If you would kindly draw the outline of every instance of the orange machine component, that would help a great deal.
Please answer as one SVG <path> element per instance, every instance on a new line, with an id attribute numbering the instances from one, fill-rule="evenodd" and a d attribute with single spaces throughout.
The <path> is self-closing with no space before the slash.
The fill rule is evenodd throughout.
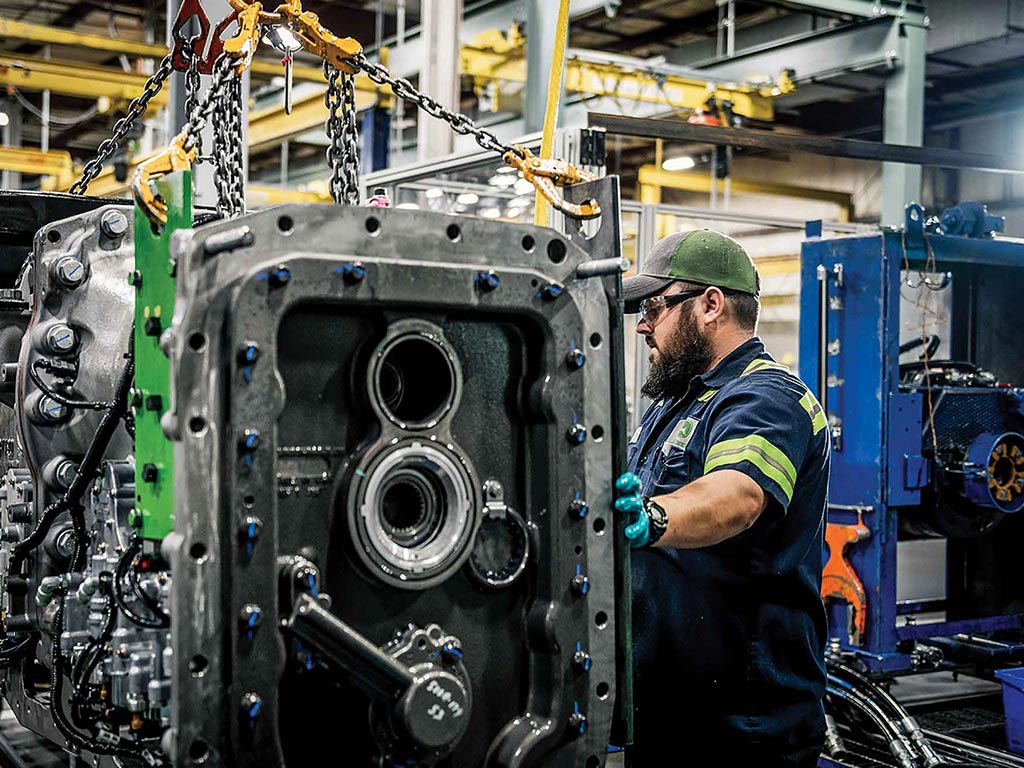
<path id="1" fill-rule="evenodd" d="M 824 567 L 821 589 L 822 600 L 838 599 L 844 601 L 851 607 L 853 614 L 853 636 L 849 639 L 857 645 L 866 632 L 867 604 L 867 596 L 862 582 L 847 558 L 847 551 L 850 546 L 869 537 L 872 532 L 860 519 L 855 525 L 827 523 L 825 537 L 829 550 L 829 557 Z"/>

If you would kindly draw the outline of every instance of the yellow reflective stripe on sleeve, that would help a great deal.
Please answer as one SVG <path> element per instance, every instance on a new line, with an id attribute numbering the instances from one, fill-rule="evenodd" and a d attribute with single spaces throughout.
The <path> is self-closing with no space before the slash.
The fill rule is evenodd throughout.
<path id="1" fill-rule="evenodd" d="M 815 436 L 823 429 L 827 426 L 827 420 L 822 408 L 809 390 L 800 400 L 800 404 L 808 414 L 811 419 L 813 432 Z"/>
<path id="2" fill-rule="evenodd" d="M 780 370 L 788 373 L 790 371 L 789 367 L 771 360 L 761 359 L 755 359 L 747 366 L 741 374 L 742 377 L 761 370 Z"/>
<path id="3" fill-rule="evenodd" d="M 709 389 L 696 398 L 698 402 L 707 402 L 711 400 L 715 395 L 719 391 L 716 389 Z"/>
<path id="4" fill-rule="evenodd" d="M 751 435 L 746 437 L 722 441 L 711 447 L 706 456 L 704 470 L 705 474 L 719 467 L 749 461 L 765 475 L 776 482 L 784 492 L 788 501 L 792 498 L 797 474 L 796 470 L 789 458 L 779 449 L 766 439 L 758 435 Z"/>

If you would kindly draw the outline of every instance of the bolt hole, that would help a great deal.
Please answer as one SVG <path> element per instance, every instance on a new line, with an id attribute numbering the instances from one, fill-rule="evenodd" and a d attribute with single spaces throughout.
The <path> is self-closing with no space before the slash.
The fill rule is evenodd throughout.
<path id="1" fill-rule="evenodd" d="M 603 341 L 602 336 L 598 333 L 592 333 L 589 339 L 590 346 L 593 348 L 599 348 Z"/>
<path id="2" fill-rule="evenodd" d="M 603 439 L 604 435 L 604 429 L 602 425 L 593 425 L 591 429 L 590 434 L 592 438 L 595 442 L 599 442 Z"/>
<path id="3" fill-rule="evenodd" d="M 450 241 L 456 243 L 461 241 L 461 229 L 457 224 L 451 223 L 446 230 L 446 234 Z"/>
<path id="4" fill-rule="evenodd" d="M 206 429 L 207 423 L 204 417 L 196 415 L 190 418 L 189 423 L 189 428 L 192 433 L 197 435 L 201 433 Z"/>
<path id="5" fill-rule="evenodd" d="M 423 638 L 420 638 L 417 643 L 418 650 L 425 650 L 427 647 L 427 640 Z"/>
<path id="6" fill-rule="evenodd" d="M 522 246 L 524 250 L 529 253 L 534 251 L 535 245 L 535 239 L 530 235 L 525 235 L 522 240 Z"/>
<path id="7" fill-rule="evenodd" d="M 189 758 L 195 762 L 201 763 L 206 761 L 209 756 L 210 751 L 207 743 L 201 739 L 197 739 L 190 744 L 189 751 Z"/>
<path id="8" fill-rule="evenodd" d="M 294 221 L 292 217 L 287 215 L 283 215 L 278 218 L 277 223 L 278 228 L 281 233 L 286 234 L 290 233 L 294 227 Z"/>
<path id="9" fill-rule="evenodd" d="M 598 535 L 602 535 L 605 531 L 606 527 L 606 523 L 605 519 L 598 517 L 593 522 L 593 529 Z"/>
<path id="10" fill-rule="evenodd" d="M 608 617 L 607 613 L 603 611 L 598 611 L 595 616 L 595 624 L 598 629 L 602 630 L 606 628 L 608 624 Z"/>
<path id="11" fill-rule="evenodd" d="M 207 341 L 205 334 L 198 332 L 190 334 L 188 344 L 193 351 L 200 352 L 205 349 Z"/>
<path id="12" fill-rule="evenodd" d="M 556 239 L 549 242 L 547 248 L 548 258 L 554 263 L 561 263 L 565 258 L 567 251 L 565 244 L 563 241 Z"/>
<path id="13" fill-rule="evenodd" d="M 50 230 L 47 234 L 47 240 L 51 243 L 57 243 L 61 241 L 61 235 L 59 231 L 55 230 Z"/>
<path id="14" fill-rule="evenodd" d="M 531 287 L 535 288 L 539 285 L 539 281 L 536 279 L 532 279 L 531 282 Z"/>
<path id="15" fill-rule="evenodd" d="M 605 682 L 600 682 L 596 687 L 596 693 L 599 698 L 603 700 L 607 698 L 609 694 L 610 688 L 609 684 Z"/>
<path id="16" fill-rule="evenodd" d="M 243 499 L 243 504 L 247 509 L 253 507 L 255 503 L 255 497 L 251 494 L 246 494 Z"/>
<path id="17" fill-rule="evenodd" d="M 585 763 L 585 768 L 599 768 L 600 764 L 600 760 L 598 756 L 594 755 L 590 755 L 587 759 Z"/>
<path id="18" fill-rule="evenodd" d="M 202 562 L 207 557 L 207 549 L 206 545 L 200 542 L 195 542 L 190 549 L 190 556 L 198 562 Z"/>
<path id="19" fill-rule="evenodd" d="M 200 677 L 204 675 L 208 666 L 208 659 L 201 655 L 194 655 L 189 663 L 189 670 L 193 676 Z"/>
<path id="20" fill-rule="evenodd" d="M 369 217 L 365 223 L 366 230 L 370 235 L 375 236 L 379 233 L 381 226 L 380 221 L 375 217 Z"/>
<path id="21" fill-rule="evenodd" d="M 578 556 L 582 554 L 583 550 L 582 546 L 580 545 L 576 545 L 574 549 L 575 554 Z"/>

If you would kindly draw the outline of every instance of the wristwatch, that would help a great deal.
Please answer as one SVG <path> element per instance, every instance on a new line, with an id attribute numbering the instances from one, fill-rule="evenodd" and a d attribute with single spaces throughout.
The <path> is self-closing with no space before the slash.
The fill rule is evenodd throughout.
<path id="1" fill-rule="evenodd" d="M 667 531 L 668 523 L 668 517 L 665 509 L 651 498 L 645 496 L 643 499 L 644 509 L 649 519 L 649 531 L 648 540 L 645 546 L 650 547 L 654 545 Z"/>

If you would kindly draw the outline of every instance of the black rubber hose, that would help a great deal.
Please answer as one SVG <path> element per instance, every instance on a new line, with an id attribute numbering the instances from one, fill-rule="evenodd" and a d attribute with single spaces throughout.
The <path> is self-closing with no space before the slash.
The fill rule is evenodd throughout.
<path id="1" fill-rule="evenodd" d="M 863 697 L 846 688 L 830 682 L 827 686 L 827 691 L 830 695 L 838 697 L 866 715 L 872 720 L 884 738 L 890 741 L 900 736 L 894 724 L 875 707 L 871 707 Z"/>
<path id="2" fill-rule="evenodd" d="M 113 597 L 118 607 L 129 621 L 143 628 L 152 629 L 161 629 L 169 626 L 169 618 L 164 614 L 159 614 L 157 618 L 148 618 L 137 613 L 127 604 L 123 592 L 123 582 L 135 557 L 141 550 L 142 542 L 138 537 L 134 537 L 119 559 L 116 566 L 112 585 Z"/>
<path id="3" fill-rule="evenodd" d="M 42 360 L 35 360 L 28 370 L 31 379 L 38 389 L 57 402 L 67 407 L 90 410 L 104 410 L 110 407 L 111 403 L 100 401 L 75 400 L 66 396 L 59 392 L 52 386 L 43 381 L 37 368 L 47 364 Z"/>
<path id="4" fill-rule="evenodd" d="M 104 647 L 111 638 L 116 624 L 117 610 L 113 596 L 107 594 L 107 605 L 104 617 L 104 623 L 98 636 L 92 640 L 80 659 L 80 667 L 84 667 L 77 676 L 73 674 L 72 681 L 75 685 L 72 695 L 73 699 L 82 700 L 89 677 L 102 660 Z M 87 653 L 92 655 L 87 663 L 82 663 Z"/>
<path id="5" fill-rule="evenodd" d="M 73 508 L 77 506 L 87 490 L 102 460 L 103 455 L 128 406 L 128 397 L 134 373 L 134 325 L 129 347 L 129 357 L 123 370 L 110 406 L 103 416 L 86 453 L 81 462 L 76 476 L 62 498 L 47 507 L 31 534 L 12 548 L 9 573 L 17 573 L 27 554 L 41 544 L 56 518 L 65 511 L 72 510 L 72 521 L 76 528 L 76 534 L 79 528 L 83 531 L 83 535 L 76 535 L 76 545 L 71 571 L 80 570 L 84 564 L 87 542 L 84 533 L 84 520 L 79 520 Z"/>
<path id="6" fill-rule="evenodd" d="M 880 730 L 887 741 L 888 748 L 902 768 L 914 768 L 913 754 L 909 746 L 909 742 L 877 703 L 853 688 L 849 683 L 829 674 L 827 677 L 828 685 L 827 689 L 829 693 L 838 696 L 866 714 Z"/>
<path id="7" fill-rule="evenodd" d="M 861 693 L 869 698 L 873 698 L 889 710 L 895 717 L 895 723 L 921 755 L 922 761 L 927 768 L 937 768 L 940 760 L 932 745 L 910 713 L 890 694 L 868 677 L 840 660 L 833 658 L 826 661 L 827 666 L 832 673 L 838 677 L 846 677 Z"/>
<path id="8" fill-rule="evenodd" d="M 63 675 L 60 670 L 63 659 L 60 645 L 66 596 L 62 595 L 53 618 L 53 631 L 51 635 L 51 661 L 50 678 L 51 686 L 49 707 L 52 719 L 73 748 L 98 754 L 129 758 L 139 758 L 140 750 L 101 743 L 90 737 L 79 733 L 68 720 L 63 708 Z"/>

